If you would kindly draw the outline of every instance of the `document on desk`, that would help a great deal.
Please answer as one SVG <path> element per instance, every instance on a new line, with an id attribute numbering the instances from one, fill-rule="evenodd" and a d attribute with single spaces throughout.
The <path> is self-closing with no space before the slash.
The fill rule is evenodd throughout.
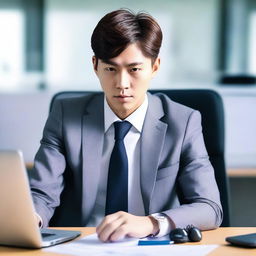
<path id="1" fill-rule="evenodd" d="M 219 246 L 217 245 L 165 245 L 143 246 L 138 246 L 138 239 L 129 238 L 122 240 L 119 242 L 107 243 L 103 243 L 99 241 L 97 235 L 93 234 L 85 237 L 79 240 L 77 240 L 64 244 L 58 245 L 51 247 L 43 249 L 43 251 L 47 252 L 51 252 L 64 254 L 78 256 L 83 256 L 87 254 L 91 256 L 128 256 L 132 255 L 141 256 L 153 256 L 157 255 L 166 256 L 186 255 L 195 256 L 203 256 L 209 254 L 213 250 Z"/>

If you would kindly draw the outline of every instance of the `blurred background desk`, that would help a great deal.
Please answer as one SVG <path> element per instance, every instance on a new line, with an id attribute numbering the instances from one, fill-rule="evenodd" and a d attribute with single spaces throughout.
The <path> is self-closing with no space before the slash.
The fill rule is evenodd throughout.
<path id="1" fill-rule="evenodd" d="M 236 177 L 241 178 L 252 177 L 256 177 L 256 168 L 247 168 L 245 169 L 239 168 L 235 169 L 228 169 L 227 171 L 228 177 L 234 178 Z"/>
<path id="2" fill-rule="evenodd" d="M 209 256 L 220 256 L 226 255 L 239 256 L 256 255 L 256 249 L 244 248 L 234 247 L 229 245 L 225 242 L 225 238 L 228 236 L 238 235 L 250 233 L 256 233 L 256 227 L 252 228 L 251 227 L 243 228 L 237 228 L 231 227 L 233 228 L 220 228 L 216 230 L 206 231 L 203 232 L 203 238 L 201 242 L 195 243 L 186 243 L 189 245 L 204 245 L 217 244 L 220 246 L 209 254 Z M 36 250 L 16 248 L 12 248 L 8 247 L 0 246 L 0 256 L 6 256 L 14 255 L 16 256 L 30 255 L 32 256 L 59 255 L 61 254 L 47 253 L 42 250 Z M 82 236 L 86 236 L 95 232 L 95 228 L 69 228 L 73 230 L 78 230 L 82 231 Z"/>

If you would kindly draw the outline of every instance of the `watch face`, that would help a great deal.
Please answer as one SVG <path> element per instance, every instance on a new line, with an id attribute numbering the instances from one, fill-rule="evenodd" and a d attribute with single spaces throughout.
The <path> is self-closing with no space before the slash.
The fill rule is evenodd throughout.
<path id="1" fill-rule="evenodd" d="M 157 216 L 157 219 L 160 221 L 165 221 L 166 218 L 163 216 Z"/>
<path id="2" fill-rule="evenodd" d="M 154 218 L 159 222 L 159 226 L 162 222 L 163 223 L 167 221 L 166 217 L 162 216 L 154 216 Z"/>

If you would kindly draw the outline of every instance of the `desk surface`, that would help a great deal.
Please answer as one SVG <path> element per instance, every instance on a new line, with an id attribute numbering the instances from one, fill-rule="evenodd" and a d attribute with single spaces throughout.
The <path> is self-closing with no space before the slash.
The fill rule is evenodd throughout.
<path id="1" fill-rule="evenodd" d="M 251 228 L 251 227 L 244 228 L 238 227 L 233 228 L 220 228 L 216 230 L 206 231 L 203 232 L 203 238 L 201 242 L 195 243 L 186 243 L 191 245 L 192 244 L 196 245 L 201 244 L 217 244 L 220 246 L 210 253 L 209 256 L 230 255 L 235 256 L 254 255 L 256 256 L 256 249 L 251 249 L 235 247 L 229 245 L 225 241 L 225 237 L 233 235 L 239 235 L 249 233 L 256 233 L 256 227 Z M 37 256 L 46 256 L 61 255 L 59 254 L 44 252 L 41 250 L 35 250 L 27 249 L 15 248 L 0 246 L 0 255 L 3 256 L 15 255 L 16 256 L 30 255 Z M 91 234 L 95 232 L 95 228 L 68 228 L 74 230 L 78 230 L 82 231 L 82 236 L 87 236 L 85 235 Z"/>

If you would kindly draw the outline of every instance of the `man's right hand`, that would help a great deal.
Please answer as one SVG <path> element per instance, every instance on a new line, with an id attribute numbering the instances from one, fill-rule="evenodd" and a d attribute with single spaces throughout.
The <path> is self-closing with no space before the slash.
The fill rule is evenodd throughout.
<path id="1" fill-rule="evenodd" d="M 132 237 L 139 238 L 146 237 L 149 235 L 157 233 L 159 230 L 158 222 L 153 218 L 149 216 L 137 216 L 121 211 L 120 211 L 115 213 L 105 216 L 100 225 L 96 228 L 96 232 L 100 240 L 104 242 L 115 241 L 122 239 L 127 236 Z"/>

